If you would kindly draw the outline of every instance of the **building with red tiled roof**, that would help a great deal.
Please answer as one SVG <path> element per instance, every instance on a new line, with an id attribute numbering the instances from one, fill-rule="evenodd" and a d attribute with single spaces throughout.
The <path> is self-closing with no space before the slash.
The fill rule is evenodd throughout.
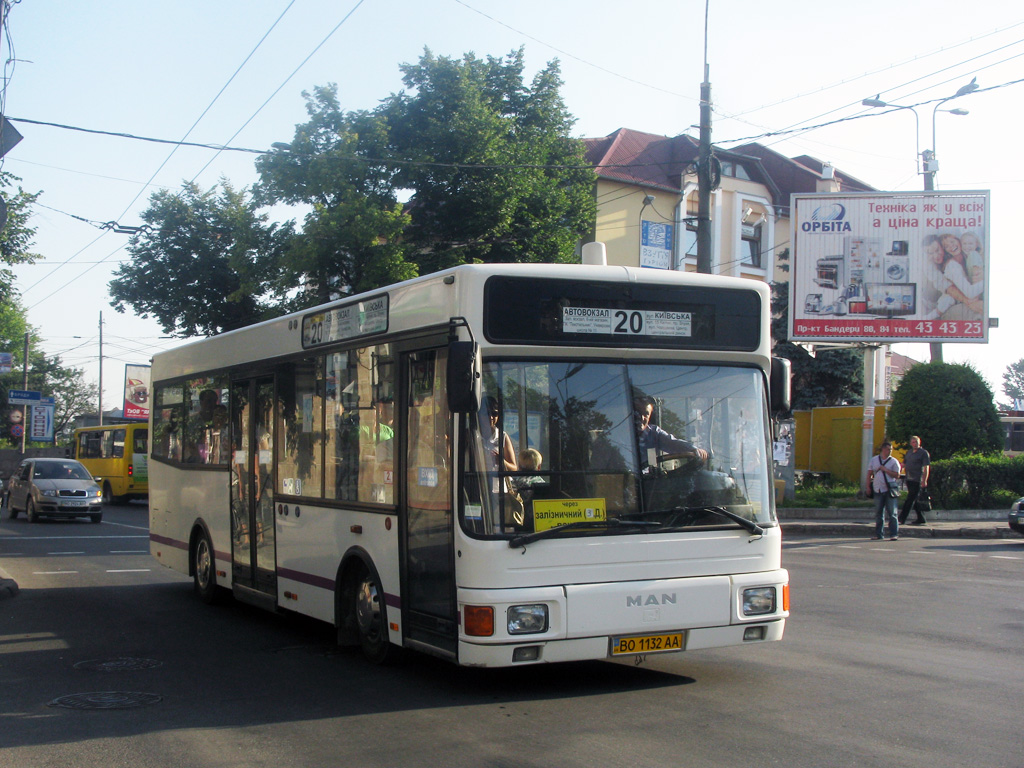
<path id="1" fill-rule="evenodd" d="M 670 137 L 622 128 L 605 137 L 585 139 L 587 160 L 594 165 L 599 179 L 596 187 L 597 217 L 593 238 L 606 244 L 609 263 L 692 271 L 696 270 L 697 157 L 700 143 L 686 134 Z M 731 150 L 714 148 L 722 179 L 712 195 L 712 272 L 762 280 L 787 279 L 785 273 L 776 271 L 776 255 L 789 241 L 789 197 L 794 192 L 872 191 L 872 187 L 809 156 L 791 159 L 754 142 Z"/>

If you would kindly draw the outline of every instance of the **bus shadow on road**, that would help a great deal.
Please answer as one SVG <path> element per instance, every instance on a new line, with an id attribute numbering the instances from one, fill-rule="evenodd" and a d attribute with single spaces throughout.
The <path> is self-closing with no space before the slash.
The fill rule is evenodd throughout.
<path id="1" fill-rule="evenodd" d="M 12 615 L 0 637 L 0 682 L 6 703 L 0 717 L 0 748 L 58 745 L 195 728 L 242 728 L 381 715 L 389 716 L 425 710 L 449 710 L 457 720 L 460 708 L 483 708 L 495 715 L 520 713 L 531 702 L 566 700 L 574 716 L 600 719 L 608 706 L 608 696 L 690 685 L 695 679 L 646 667 L 600 661 L 537 665 L 504 669 L 470 669 L 415 652 L 403 652 L 396 663 L 377 667 L 364 659 L 359 648 L 337 648 L 331 626 L 293 614 L 272 614 L 231 600 L 212 608 L 199 603 L 187 582 L 120 587 L 73 587 L 25 591 L 5 605 Z M 81 697 L 87 705 L 65 709 L 62 701 Z M 130 711 L 116 706 L 120 694 L 127 694 Z M 104 713 L 84 712 L 93 698 Z"/>

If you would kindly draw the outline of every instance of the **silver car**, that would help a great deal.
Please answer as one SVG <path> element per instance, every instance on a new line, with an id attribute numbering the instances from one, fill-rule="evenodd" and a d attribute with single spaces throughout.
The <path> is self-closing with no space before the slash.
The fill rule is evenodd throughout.
<path id="1" fill-rule="evenodd" d="M 41 516 L 64 517 L 89 517 L 94 524 L 102 521 L 102 490 L 84 466 L 74 459 L 60 458 L 32 458 L 23 461 L 9 483 L 7 503 L 9 518 L 16 518 L 20 511 L 24 511 L 29 522 L 36 522 Z"/>

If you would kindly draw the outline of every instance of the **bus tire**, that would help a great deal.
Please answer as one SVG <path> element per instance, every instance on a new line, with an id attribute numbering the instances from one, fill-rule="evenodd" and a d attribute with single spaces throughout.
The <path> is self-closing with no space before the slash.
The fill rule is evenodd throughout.
<path id="1" fill-rule="evenodd" d="M 110 482 L 105 482 L 103 486 L 103 492 L 102 501 L 104 506 L 116 505 L 120 505 L 124 503 L 127 497 L 125 496 L 115 496 L 109 483 Z"/>
<path id="2" fill-rule="evenodd" d="M 352 612 L 360 645 L 367 660 L 374 664 L 383 664 L 392 654 L 392 649 L 388 634 L 388 627 L 386 615 L 386 607 L 377 577 L 363 563 L 355 571 Z"/>
<path id="3" fill-rule="evenodd" d="M 200 531 L 196 537 L 191 550 L 191 569 L 193 577 L 194 592 L 204 604 L 211 605 L 217 601 L 218 592 L 214 551 L 208 535 L 205 531 Z"/>

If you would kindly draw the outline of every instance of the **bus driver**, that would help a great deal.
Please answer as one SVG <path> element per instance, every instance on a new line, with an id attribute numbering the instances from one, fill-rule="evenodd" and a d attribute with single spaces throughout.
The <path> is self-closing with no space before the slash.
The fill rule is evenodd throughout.
<path id="1" fill-rule="evenodd" d="M 650 421 L 654 411 L 654 400 L 649 397 L 637 397 L 634 401 L 635 420 L 642 466 L 648 471 L 654 456 L 665 455 L 692 454 L 693 458 L 702 463 L 707 460 L 708 455 L 706 450 L 697 447 L 687 441 L 676 437 Z"/>

